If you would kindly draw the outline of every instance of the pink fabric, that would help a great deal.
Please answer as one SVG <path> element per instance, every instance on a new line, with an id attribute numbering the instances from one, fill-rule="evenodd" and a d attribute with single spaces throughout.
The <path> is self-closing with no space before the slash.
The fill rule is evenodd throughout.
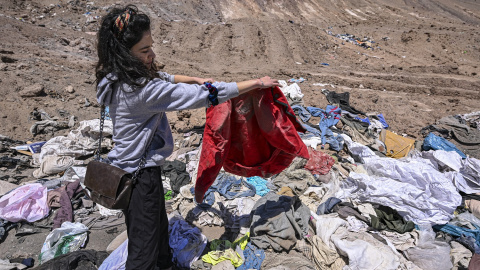
<path id="1" fill-rule="evenodd" d="M 469 263 L 468 270 L 480 270 L 480 254 L 474 254 Z"/>
<path id="2" fill-rule="evenodd" d="M 47 203 L 47 189 L 40 184 L 34 183 L 21 186 L 0 198 L 0 218 L 12 222 L 26 221 L 33 222 L 40 220 L 48 214 L 49 210 Z"/>
<path id="3" fill-rule="evenodd" d="M 313 174 L 322 175 L 326 175 L 331 169 L 335 162 L 336 161 L 332 157 L 327 154 L 309 147 L 308 149 L 310 157 L 308 161 L 305 166 L 305 169 L 309 170 Z"/>

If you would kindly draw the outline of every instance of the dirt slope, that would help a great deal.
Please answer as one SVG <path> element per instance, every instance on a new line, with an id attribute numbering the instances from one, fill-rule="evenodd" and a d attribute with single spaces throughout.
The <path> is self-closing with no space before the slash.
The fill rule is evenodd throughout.
<path id="1" fill-rule="evenodd" d="M 327 83 L 336 85 L 336 91 L 351 91 L 351 103 L 360 110 L 384 112 L 393 129 L 416 137 L 419 129 L 445 115 L 469 112 L 480 109 L 476 101 L 479 96 L 479 41 L 480 3 L 476 1 L 405 1 L 393 3 L 389 1 L 229 1 L 212 0 L 208 1 L 143 1 L 136 4 L 153 18 L 157 58 L 167 72 L 213 77 L 218 80 L 232 81 L 267 75 L 281 79 L 301 76 L 308 80 L 300 86 L 307 97 L 305 104 L 324 108 L 326 101 L 313 83 Z M 95 31 L 102 16 L 115 1 L 102 1 L 90 2 L 78 1 L 3 1 L 0 11 L 0 22 L 4 26 L 0 30 L 1 79 L 0 86 L 0 134 L 21 140 L 47 138 L 65 131 L 33 136 L 29 130 L 35 121 L 30 114 L 36 108 L 45 110 L 49 115 L 61 119 L 74 114 L 78 121 L 96 117 L 93 68 L 95 61 Z M 336 34 L 351 34 L 370 41 L 373 51 L 336 38 Z M 41 84 L 45 90 L 36 97 L 20 97 L 19 92 L 34 84 Z M 178 123 L 180 130 L 201 122 L 202 112 L 194 112 L 188 123 Z M 65 91 L 70 84 L 75 93 Z"/>
<path id="2" fill-rule="evenodd" d="M 323 108 L 328 104 L 320 90 L 324 87 L 334 91 L 351 93 L 351 105 L 362 111 L 383 113 L 392 130 L 418 138 L 420 129 L 444 116 L 479 111 L 480 71 L 480 1 L 417 0 L 405 1 L 367 0 L 308 0 L 302 1 L 214 0 L 196 1 L 174 0 L 131 1 L 152 17 L 157 59 L 168 73 L 212 77 L 218 80 L 235 81 L 268 75 L 283 80 L 302 77 L 307 80 L 299 85 L 305 95 L 305 105 Z M 116 1 L 49 0 L 37 1 L 0 0 L 0 129 L 0 134 L 19 141 L 42 140 L 65 134 L 70 130 L 67 126 L 33 135 L 29 129 L 47 113 L 50 118 L 67 122 L 73 114 L 76 122 L 96 118 L 99 110 L 95 100 L 95 32 L 102 17 Z M 38 255 L 47 232 L 17 240 L 13 235 L 0 245 L 1 258 Z M 180 132 L 204 123 L 204 110 L 168 114 L 174 132 Z M 92 233 L 88 248 L 103 250 L 115 235 L 101 231 Z M 17 177 L 19 172 L 12 168 L 1 167 L 0 179 L 7 180 L 15 176 L 24 182 L 32 177 Z M 341 39 L 335 35 L 351 34 L 366 42 L 363 47 Z M 0 148 L 0 156 L 5 157 L 13 155 L 12 151 Z M 329 84 L 321 87 L 315 83 Z"/>

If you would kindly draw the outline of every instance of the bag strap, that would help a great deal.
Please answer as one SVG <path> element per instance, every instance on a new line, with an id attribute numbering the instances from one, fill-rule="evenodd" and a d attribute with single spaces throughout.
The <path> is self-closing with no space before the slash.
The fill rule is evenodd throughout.
<path id="1" fill-rule="evenodd" d="M 146 162 L 147 154 L 148 149 L 149 149 L 155 133 L 154 131 L 152 135 L 149 140 L 149 141 L 144 150 L 144 153 L 140 161 L 138 168 L 134 171 L 132 179 L 133 184 L 136 184 L 140 170 L 144 168 Z M 100 159 L 101 145 L 103 138 L 103 133 L 104 121 L 106 116 L 105 105 L 101 105 L 100 124 L 100 134 L 99 139 L 98 148 L 95 155 L 95 160 L 99 161 Z M 163 114 L 161 114 L 159 121 L 163 118 Z"/>

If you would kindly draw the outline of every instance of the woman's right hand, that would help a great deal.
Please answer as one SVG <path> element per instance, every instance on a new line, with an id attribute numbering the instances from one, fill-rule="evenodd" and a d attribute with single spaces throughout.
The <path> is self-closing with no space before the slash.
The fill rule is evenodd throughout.
<path id="1" fill-rule="evenodd" d="M 277 86 L 279 85 L 278 80 L 272 79 L 268 76 L 267 76 L 260 78 L 247 81 L 237 82 L 238 90 L 239 88 L 239 93 L 240 95 L 252 90 L 260 88 L 268 88 L 272 87 Z"/>
<path id="2" fill-rule="evenodd" d="M 272 79 L 268 76 L 266 76 L 259 79 L 261 84 L 261 88 L 269 88 L 274 86 L 278 86 L 279 84 L 278 80 Z"/>

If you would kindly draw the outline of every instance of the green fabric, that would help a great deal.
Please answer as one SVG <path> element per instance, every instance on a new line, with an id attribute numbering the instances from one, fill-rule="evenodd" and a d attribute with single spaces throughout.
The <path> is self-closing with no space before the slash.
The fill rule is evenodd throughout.
<path id="1" fill-rule="evenodd" d="M 377 216 L 370 215 L 371 217 L 371 221 L 372 227 L 378 230 L 383 230 L 394 231 L 399 233 L 403 233 L 412 231 L 415 227 L 414 223 L 410 221 L 406 221 L 399 215 L 397 211 L 389 207 L 385 206 L 380 206 L 375 209 Z"/>
<path id="2" fill-rule="evenodd" d="M 165 196 L 165 200 L 171 200 L 172 199 L 172 195 L 173 195 L 171 190 L 169 190 L 165 193 L 164 198 Z"/>

